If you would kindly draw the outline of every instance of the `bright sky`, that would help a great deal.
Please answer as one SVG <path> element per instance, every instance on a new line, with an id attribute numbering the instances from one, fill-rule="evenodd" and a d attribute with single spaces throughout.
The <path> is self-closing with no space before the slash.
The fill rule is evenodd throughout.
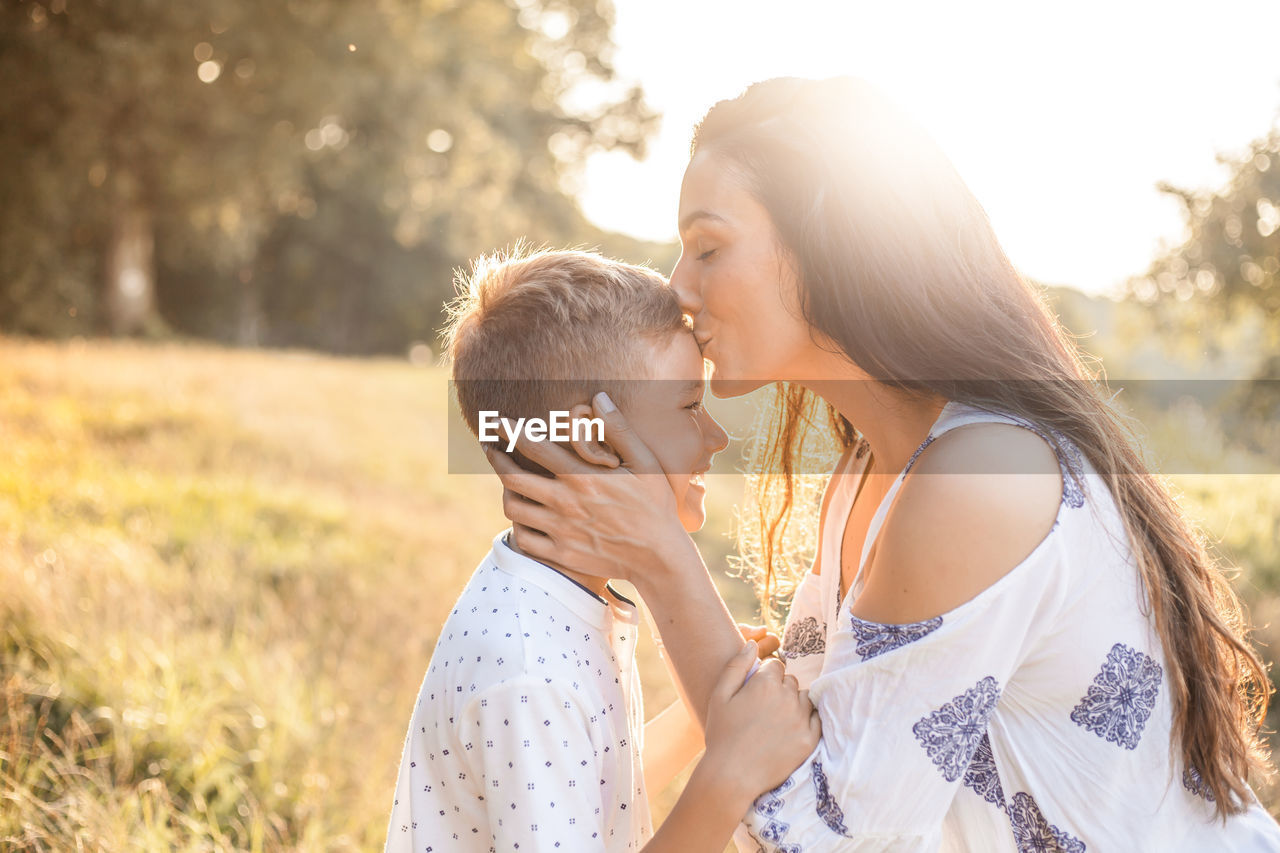
<path id="1" fill-rule="evenodd" d="M 692 126 L 714 101 L 735 95 L 754 80 L 783 75 L 818 77 L 849 73 L 871 80 L 931 131 L 982 202 L 1014 264 L 1032 278 L 1096 293 L 1112 291 L 1129 276 L 1143 272 L 1162 241 L 1177 242 L 1182 230 L 1178 204 L 1154 189 L 1159 180 L 1190 187 L 1217 186 L 1225 173 L 1214 154 L 1236 152 L 1269 129 L 1280 108 L 1279 0 L 1084 0 L 1072 3 L 983 0 L 877 0 L 617 0 L 616 64 L 621 74 L 640 82 L 665 121 L 644 163 L 622 154 L 596 154 L 587 165 L 581 199 L 585 211 L 598 225 L 648 238 L 673 240 L 679 187 Z"/>

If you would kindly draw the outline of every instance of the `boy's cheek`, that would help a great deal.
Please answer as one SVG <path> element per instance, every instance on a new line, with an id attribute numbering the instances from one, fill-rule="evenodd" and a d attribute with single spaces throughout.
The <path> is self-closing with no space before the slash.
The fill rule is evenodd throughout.
<path id="1" fill-rule="evenodd" d="M 686 531 L 690 533 L 698 532 L 704 525 L 706 520 L 705 505 L 705 493 L 689 489 L 684 496 L 683 505 L 681 514 L 684 519 Z"/>

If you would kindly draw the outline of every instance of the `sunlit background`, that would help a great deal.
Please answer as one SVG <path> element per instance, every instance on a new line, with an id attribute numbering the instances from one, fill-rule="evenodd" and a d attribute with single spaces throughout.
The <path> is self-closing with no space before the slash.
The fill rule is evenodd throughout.
<path id="1" fill-rule="evenodd" d="M 1272 34 L 1280 30 L 1280 4 L 1264 0 L 1229 0 L 1219 3 L 1090 0 L 1058 7 L 1007 0 L 897 3 L 826 0 L 717 2 L 625 1 L 618 4 L 616 65 L 623 74 L 643 82 L 647 97 L 665 118 L 642 163 L 617 152 L 592 155 L 579 189 L 586 215 L 604 227 L 658 240 L 673 239 L 679 179 L 687 160 L 690 130 L 709 105 L 764 77 L 855 75 L 873 82 L 908 110 L 940 143 L 986 208 L 1014 264 L 1034 279 L 1094 293 L 1119 294 L 1126 279 L 1143 271 L 1162 242 L 1178 243 L 1184 234 L 1179 204 L 1156 190 L 1160 181 L 1194 189 L 1219 184 L 1226 174 L 1214 156 L 1234 153 L 1273 123 L 1280 100 L 1280 63 Z"/>
<path id="2" fill-rule="evenodd" d="M 1147 453 L 1233 575 L 1269 662 L 1280 643 L 1280 312 L 1280 4 L 1263 0 L 1057 4 L 608 0 L 194 0 L 0 0 L 0 689 L 0 850 L 378 850 L 383 840 L 403 734 L 437 634 L 465 580 L 504 521 L 493 477 L 449 474 L 449 438 L 459 438 L 437 336 L 455 268 L 517 240 L 584 247 L 670 271 L 677 195 L 692 126 L 712 103 L 766 76 L 856 74 L 877 84 L 934 134 L 987 209 L 1004 245 L 1135 421 Z M 710 405 L 737 439 L 717 461 L 700 548 L 737 617 L 759 618 L 749 587 L 731 575 L 743 445 L 755 414 L 749 400 Z M 675 695 L 652 644 L 639 650 L 648 708 L 658 710 Z M 659 819 L 678 795 L 679 783 L 653 796 Z M 1261 798 L 1276 812 L 1280 790 L 1256 779 Z"/>

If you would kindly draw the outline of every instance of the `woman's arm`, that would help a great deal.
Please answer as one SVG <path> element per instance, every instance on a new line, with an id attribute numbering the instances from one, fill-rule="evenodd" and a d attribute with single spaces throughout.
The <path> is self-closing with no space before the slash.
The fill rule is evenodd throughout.
<path id="1" fill-rule="evenodd" d="M 646 788 L 652 795 L 663 789 L 703 751 L 704 745 L 703 732 L 690 710 L 687 698 L 668 657 L 663 649 L 661 654 L 669 675 L 680 696 L 645 725 L 643 763 Z M 771 656 L 780 646 L 779 639 L 764 627 L 739 624 L 738 629 L 743 639 L 756 642 L 760 659 Z"/>
<path id="2" fill-rule="evenodd" d="M 555 474 L 551 478 L 522 470 L 507 454 L 490 449 L 485 452 L 504 485 L 504 512 L 512 522 L 516 544 L 531 558 L 554 561 L 584 574 L 631 581 L 647 604 L 699 722 L 703 723 L 712 688 L 727 662 L 742 647 L 740 635 L 697 550 L 679 521 L 670 487 L 656 459 L 605 395 L 599 394 L 593 404 L 594 414 L 604 420 L 606 441 L 622 460 L 616 468 L 608 469 L 586 463 L 569 450 L 549 442 L 531 442 L 522 433 L 515 447 L 525 456 Z"/>

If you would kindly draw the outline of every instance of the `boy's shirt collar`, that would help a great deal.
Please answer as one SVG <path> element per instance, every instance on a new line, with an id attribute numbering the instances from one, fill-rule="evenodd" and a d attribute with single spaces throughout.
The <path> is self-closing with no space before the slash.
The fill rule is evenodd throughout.
<path id="1" fill-rule="evenodd" d="M 612 617 L 628 623 L 638 623 L 638 612 L 634 603 L 617 592 L 610 583 L 606 585 L 607 592 L 614 600 L 610 601 L 553 568 L 517 552 L 506 543 L 511 531 L 509 527 L 495 537 L 491 553 L 494 563 L 505 572 L 537 587 L 567 607 L 585 621 L 600 630 L 608 629 Z"/>

